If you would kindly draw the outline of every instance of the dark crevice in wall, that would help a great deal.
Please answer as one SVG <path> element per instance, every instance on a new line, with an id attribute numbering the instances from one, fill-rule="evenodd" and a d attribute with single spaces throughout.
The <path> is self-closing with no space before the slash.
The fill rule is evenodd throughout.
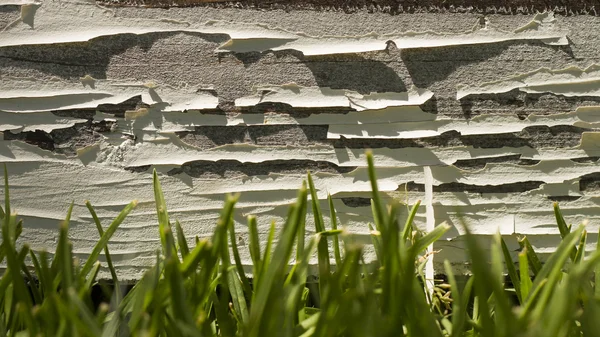
<path id="1" fill-rule="evenodd" d="M 209 126 L 197 127 L 195 132 L 182 132 L 178 134 L 184 142 L 202 149 L 212 148 L 220 145 L 246 143 L 260 145 L 274 145 L 276 146 L 289 145 L 301 146 L 312 145 L 325 142 L 327 135 L 328 125 L 265 125 L 245 126 L 241 126 Z"/>
<path id="2" fill-rule="evenodd" d="M 195 178 L 212 178 L 217 179 L 250 176 L 267 175 L 272 173 L 281 174 L 296 174 L 305 175 L 307 171 L 326 173 L 348 173 L 356 169 L 356 167 L 341 167 L 329 162 L 305 160 L 271 160 L 258 163 L 243 163 L 236 160 L 220 160 L 216 161 L 195 161 L 186 163 L 179 168 L 169 171 L 169 175 L 175 175 L 180 173 L 184 173 Z"/>
<path id="3" fill-rule="evenodd" d="M 521 193 L 533 190 L 538 188 L 545 182 L 541 181 L 527 181 L 523 182 L 497 185 L 473 185 L 455 182 L 442 184 L 433 186 L 433 192 L 459 192 L 482 193 Z M 406 190 L 413 191 L 425 192 L 425 185 L 411 182 L 403 185 L 397 190 L 402 191 Z"/>
<path id="4" fill-rule="evenodd" d="M 578 200 L 582 197 L 580 196 L 548 196 L 547 198 L 552 201 L 555 202 L 569 202 Z"/>
<path id="5" fill-rule="evenodd" d="M 548 147 L 555 147 L 559 148 L 570 147 L 574 147 L 580 144 L 582 133 L 590 130 L 572 126 L 533 126 L 525 128 L 522 132 L 513 133 L 478 135 L 470 135 L 464 136 L 455 131 L 448 131 L 439 136 L 422 138 L 408 139 L 349 139 L 343 138 L 331 141 L 335 147 L 362 148 L 402 148 L 417 147 L 421 148 L 430 147 L 445 147 L 472 146 L 476 148 L 529 147 L 533 148 Z"/>
<path id="6" fill-rule="evenodd" d="M 345 206 L 352 207 L 370 207 L 371 205 L 371 200 L 370 198 L 358 197 L 347 197 L 345 198 L 341 198 L 339 199 L 343 202 Z"/>
<path id="7" fill-rule="evenodd" d="M 513 155 L 494 157 L 490 157 L 458 160 L 452 164 L 460 169 L 471 170 L 476 170 L 483 169 L 487 163 L 501 163 L 506 164 L 506 163 L 529 166 L 534 165 L 540 162 L 539 160 L 521 159 L 521 154 Z"/>
<path id="8" fill-rule="evenodd" d="M 574 162 L 579 163 L 597 163 L 600 158 L 600 157 L 596 156 L 591 156 L 589 157 L 574 158 L 570 159 Z"/>
<path id="9" fill-rule="evenodd" d="M 593 105 L 600 105 L 600 97 L 590 96 L 583 96 L 569 97 L 550 93 L 536 94 L 530 94 L 521 92 L 518 88 L 505 93 L 491 94 L 476 94 L 470 95 L 459 100 L 461 109 L 465 118 L 469 119 L 477 116 L 489 114 L 491 110 L 496 112 L 507 111 L 512 114 L 516 113 L 518 117 L 522 120 L 526 119 L 530 114 L 541 115 L 552 115 L 574 111 L 577 107 Z"/>
<path id="10" fill-rule="evenodd" d="M 42 149 L 69 156 L 75 156 L 78 149 L 99 143 L 103 138 L 102 133 L 110 132 L 113 127 L 114 122 L 105 121 L 95 122 L 89 120 L 85 123 L 77 124 L 72 127 L 60 129 L 54 129 L 49 133 L 39 130 L 24 132 L 14 133 L 10 131 L 4 132 L 4 140 L 19 140 L 39 147 Z"/>
<path id="11" fill-rule="evenodd" d="M 600 191 L 600 172 L 597 172 L 593 173 L 581 176 L 579 182 L 579 187 L 580 191 L 584 192 L 585 191 L 592 191 L 596 192 Z"/>

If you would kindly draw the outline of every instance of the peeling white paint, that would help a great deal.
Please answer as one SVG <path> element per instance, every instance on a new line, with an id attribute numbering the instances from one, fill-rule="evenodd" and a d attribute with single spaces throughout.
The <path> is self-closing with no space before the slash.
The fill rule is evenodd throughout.
<path id="1" fill-rule="evenodd" d="M 530 72 L 516 75 L 512 77 L 495 81 L 482 83 L 476 86 L 459 86 L 457 92 L 457 99 L 461 99 L 469 95 L 484 94 L 494 94 L 505 93 L 515 89 L 528 93 L 551 93 L 568 97 L 579 96 L 600 96 L 600 65 L 594 64 L 584 68 L 573 66 L 561 69 L 551 69 L 546 67 Z"/>
<path id="2" fill-rule="evenodd" d="M 211 20 L 201 23 L 181 20 L 175 16 L 169 17 L 167 13 L 163 18 L 157 19 L 128 18 L 105 14 L 105 9 L 96 7 L 90 3 L 66 3 L 59 7 L 49 3 L 42 7 L 36 18 L 36 34 L 29 34 L 17 27 L 11 27 L 0 42 L 0 47 L 9 46 L 82 42 L 103 36 L 126 34 L 145 34 L 157 32 L 185 32 L 207 34 L 223 34 L 229 36 L 230 40 L 220 46 L 217 51 L 235 52 L 291 50 L 301 51 L 305 56 L 364 52 L 385 50 L 390 42 L 400 49 L 423 48 L 492 43 L 516 40 L 538 40 L 551 45 L 567 45 L 566 32 L 554 27 L 555 20 L 553 13 L 549 12 L 536 15 L 531 22 L 512 31 L 504 31 L 496 29 L 491 25 L 481 26 L 477 23 L 471 30 L 460 33 L 449 33 L 432 31 L 409 31 L 397 33 L 373 33 L 357 36 L 337 36 L 329 35 L 315 36 L 258 23 L 233 22 L 220 20 Z"/>
<path id="3" fill-rule="evenodd" d="M 25 132 L 39 130 L 49 133 L 53 130 L 71 127 L 78 123 L 84 123 L 88 120 L 68 117 L 60 117 L 48 112 L 37 113 L 33 114 L 19 114 L 0 111 L 0 131 L 10 131 L 14 133 L 19 132 Z"/>
<path id="4" fill-rule="evenodd" d="M 362 95 L 357 92 L 349 90 L 333 89 L 325 87 L 303 87 L 293 83 L 279 86 L 268 85 L 255 87 L 256 94 L 252 96 L 240 98 L 235 101 L 236 106 L 245 107 L 254 106 L 261 103 L 270 102 L 284 103 L 294 107 L 314 108 L 319 107 L 347 107 L 352 108 L 358 111 L 383 109 L 389 107 L 420 105 L 424 103 L 434 95 L 431 91 L 420 89 L 413 87 L 407 92 L 403 93 L 395 93 L 391 92 L 383 93 L 372 93 L 368 95 Z"/>
<path id="5" fill-rule="evenodd" d="M 153 83 L 124 83 L 107 80 L 94 80 L 94 88 L 84 86 L 81 82 L 72 82 L 61 80 L 41 80 L 33 78 L 20 78 L 6 77 L 0 84 L 0 111 L 24 113 L 74 109 L 95 108 L 102 104 L 118 104 L 137 96 L 141 96 L 142 102 L 163 111 L 201 110 L 206 109 L 215 109 L 218 104 L 218 98 L 211 94 L 204 91 L 200 91 L 196 88 L 184 88 L 180 89 L 169 86 L 158 86 Z M 86 79 L 87 86 L 92 82 Z"/>
<path id="6" fill-rule="evenodd" d="M 524 119 L 514 115 L 487 114 L 474 117 L 469 120 L 460 120 L 444 118 L 433 121 L 372 124 L 354 124 L 350 125 L 342 124 L 331 125 L 328 132 L 328 138 L 337 139 L 341 137 L 350 138 L 414 138 L 438 136 L 445 132 L 456 131 L 463 135 L 480 135 L 510 133 L 519 132 L 530 126 L 549 126 L 568 125 L 586 128 L 600 128 L 600 106 L 596 107 L 579 107 L 574 112 L 550 115 L 531 115 Z"/>

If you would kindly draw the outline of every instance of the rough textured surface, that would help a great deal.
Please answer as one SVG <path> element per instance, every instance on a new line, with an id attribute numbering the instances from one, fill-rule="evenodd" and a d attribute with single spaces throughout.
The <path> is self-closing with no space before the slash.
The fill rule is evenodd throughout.
<path id="1" fill-rule="evenodd" d="M 315 1 L 283 5 L 279 2 L 216 3 L 166 9 L 120 6 L 128 3 L 47 1 L 40 5 L 24 0 L 22 6 L 0 3 L 0 163 L 8 163 L 14 206 L 26 221 L 23 236 L 36 250 L 54 247 L 58 221 L 63 218 L 70 201 L 75 200 L 71 238 L 78 255 L 88 253 L 98 237 L 83 201 L 90 199 L 105 225 L 133 198 L 141 203 L 110 241 L 116 266 L 125 278 L 136 278 L 152 261 L 159 242 L 151 185 L 153 168 L 160 173 L 171 217 L 179 219 L 190 238 L 211 234 L 225 193 L 242 192 L 236 219 L 240 238 L 245 239 L 245 215 L 257 214 L 263 235 L 274 218 L 280 225 L 307 170 L 313 172 L 322 207 L 327 211 L 326 193 L 332 194 L 340 222 L 367 239 L 370 209 L 364 149 L 372 147 L 385 196 L 412 203 L 433 190 L 432 203 L 424 202 L 415 220 L 420 228 L 445 221 L 456 227 L 434 247 L 436 267 L 446 258 L 462 270 L 464 259 L 460 220 L 466 221 L 484 244 L 496 230 L 505 235 L 512 249 L 517 249 L 516 236 L 526 234 L 541 253 L 550 252 L 557 243 L 559 233 L 553 222 L 551 202 L 559 201 L 570 223 L 590 220 L 588 231 L 597 232 L 600 197 L 600 67 L 600 19 L 592 13 L 593 2 L 561 3 L 555 15 L 535 11 L 556 7 L 551 3 L 514 1 L 505 4 L 460 2 L 381 2 L 377 5 L 363 1 Z M 503 13 L 488 8 L 505 6 Z"/>

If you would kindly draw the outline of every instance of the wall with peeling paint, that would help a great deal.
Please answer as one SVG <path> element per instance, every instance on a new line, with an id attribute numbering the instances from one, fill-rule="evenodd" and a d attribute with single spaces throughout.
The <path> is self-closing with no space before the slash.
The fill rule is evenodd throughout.
<path id="1" fill-rule="evenodd" d="M 517 234 L 527 235 L 541 253 L 551 252 L 559 240 L 550 202 L 559 201 L 569 221 L 576 223 L 589 219 L 589 232 L 598 232 L 600 187 L 600 18 L 589 13 L 565 16 L 546 11 L 535 14 L 491 14 L 484 17 L 476 11 L 453 12 L 427 9 L 398 15 L 366 9 L 349 11 L 300 8 L 260 10 L 227 6 L 174 7 L 170 8 L 106 7 L 107 2 L 0 0 L 0 99 L 0 163 L 8 164 L 14 205 L 26 222 L 22 237 L 36 249 L 53 249 L 58 221 L 64 217 L 69 201 L 75 200 L 71 237 L 77 254 L 86 255 L 98 237 L 83 201 L 90 199 L 105 224 L 133 199 L 141 201 L 111 241 L 116 267 L 125 278 L 136 278 L 152 262 L 159 243 L 151 185 L 152 169 L 159 170 L 171 216 L 179 220 L 190 237 L 210 235 L 225 193 L 242 192 L 236 219 L 241 247 L 246 244 L 245 215 L 256 213 L 263 238 L 272 219 L 281 222 L 307 170 L 313 171 L 323 209 L 328 209 L 326 194 L 331 193 L 341 222 L 368 242 L 369 190 L 364 149 L 373 148 L 380 184 L 387 197 L 406 201 L 425 200 L 415 221 L 422 229 L 446 222 L 456 227 L 436 245 L 435 266 L 447 258 L 460 270 L 465 260 L 459 219 L 466 221 L 484 244 L 498 230 L 515 250 Z M 593 249 L 597 236 L 593 234 L 589 249 Z"/>

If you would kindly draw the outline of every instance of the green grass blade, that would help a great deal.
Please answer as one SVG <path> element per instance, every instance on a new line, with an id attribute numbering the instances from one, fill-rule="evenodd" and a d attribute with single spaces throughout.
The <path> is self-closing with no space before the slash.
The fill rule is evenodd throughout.
<path id="1" fill-rule="evenodd" d="M 80 300 L 76 293 L 74 289 L 70 289 L 68 292 L 69 299 L 75 306 L 79 315 L 79 319 L 72 316 L 72 319 L 77 319 L 77 320 L 81 319 L 82 323 L 85 323 L 84 328 L 79 331 L 85 331 L 86 335 L 91 336 L 95 336 L 100 337 L 102 333 L 101 329 L 98 325 L 96 318 L 83 301 Z"/>
<path id="2" fill-rule="evenodd" d="M 118 306 L 122 298 L 119 280 L 117 275 L 116 270 L 112 262 L 112 258 L 107 244 L 104 248 L 106 262 L 113 281 L 115 296 L 115 305 Z M 87 208 L 90 213 L 95 224 L 101 238 L 104 234 L 104 230 L 101 224 L 100 220 L 95 211 L 95 210 L 89 200 L 85 202 Z"/>
<path id="3" fill-rule="evenodd" d="M 212 244 L 207 240 L 201 240 L 183 260 L 179 267 L 184 278 L 188 276 L 197 270 L 198 266 L 203 259 L 208 259 L 212 250 Z"/>
<path id="4" fill-rule="evenodd" d="M 547 283 L 544 287 L 539 296 L 540 296 L 535 308 L 532 313 L 532 319 L 536 320 L 540 318 L 545 307 L 550 299 L 556 284 L 558 283 L 562 275 L 562 268 L 573 251 L 572 249 L 577 242 L 578 242 L 583 231 L 583 225 L 575 231 L 568 234 L 559 245 L 556 250 L 548 259 L 538 274 L 537 274 L 532 286 L 532 291 L 535 292 L 540 285 L 541 281 L 547 279 Z M 525 312 L 523 317 L 528 317 L 529 312 Z"/>
<path id="5" fill-rule="evenodd" d="M 371 186 L 372 193 L 373 213 L 376 225 L 376 229 L 378 224 L 383 225 L 386 221 L 385 213 L 383 208 L 381 199 L 379 193 L 374 163 L 373 155 L 371 150 L 367 150 L 366 153 L 368 168 L 368 174 Z M 381 231 L 380 227 L 377 229 Z"/>
<path id="6" fill-rule="evenodd" d="M 167 258 L 171 257 L 174 253 L 174 242 L 171 241 L 172 235 L 167 234 L 167 228 L 170 234 L 171 232 L 169 218 L 166 203 L 158 175 L 155 169 L 153 172 L 153 179 L 154 193 L 157 213 L 158 217 L 159 231 L 164 254 Z"/>
<path id="7" fill-rule="evenodd" d="M 553 208 L 555 217 L 559 230 L 560 234 L 563 239 L 570 233 L 571 229 L 571 227 L 567 225 L 565 221 L 559 206 L 558 202 L 554 202 L 553 204 Z M 571 249 L 570 255 L 571 261 L 575 261 L 577 253 L 577 249 L 575 246 Z"/>
<path id="8" fill-rule="evenodd" d="M 413 222 L 419 207 L 420 207 L 421 201 L 422 200 L 417 200 L 416 202 L 411 209 L 408 216 L 403 229 L 402 238 L 405 241 L 409 240 L 411 236 L 413 227 Z"/>
<path id="9" fill-rule="evenodd" d="M 235 228 L 233 221 L 230 221 L 229 230 L 230 237 L 229 238 L 237 272 L 238 275 L 242 283 L 243 288 L 243 292 L 249 296 L 246 298 L 251 298 L 252 293 L 252 289 L 249 281 L 244 270 L 238 248 L 237 243 L 236 237 Z M 247 315 L 247 309 L 246 311 L 246 317 Z M 243 312 L 239 314 L 244 314 Z M 243 321 L 246 322 L 246 319 Z"/>
<path id="10" fill-rule="evenodd" d="M 562 214 L 559 207 L 558 202 L 554 202 L 553 205 L 553 209 L 555 217 L 560 234 L 563 239 L 570 233 L 570 228 L 566 223 Z"/>
<path id="11" fill-rule="evenodd" d="M 331 230 L 337 230 L 338 228 L 336 211 L 333 202 L 331 195 L 328 192 L 328 202 L 330 210 L 331 226 Z M 337 266 L 341 265 L 342 261 L 341 251 L 339 239 L 336 234 L 333 238 L 333 245 L 335 261 Z"/>
<path id="12" fill-rule="evenodd" d="M 63 259 L 62 255 L 65 250 L 64 245 L 68 244 L 67 239 L 68 241 L 68 228 L 70 221 L 72 213 L 73 207 L 73 203 L 71 203 L 68 209 L 67 214 L 65 220 L 63 220 L 59 226 L 59 237 L 54 257 L 51 264 L 51 270 L 53 275 L 57 278 L 59 271 L 59 264 L 63 263 Z"/>
<path id="13" fill-rule="evenodd" d="M 524 298 L 522 297 L 521 284 L 519 277 L 508 248 L 504 239 L 500 235 L 500 241 L 506 267 L 510 278 L 518 298 L 519 303 L 523 304 Z"/>
<path id="14" fill-rule="evenodd" d="M 190 250 L 187 243 L 185 235 L 181 226 L 181 225 L 177 219 L 175 222 L 176 227 L 177 241 L 177 242 L 183 260 L 189 254 Z"/>
<path id="15" fill-rule="evenodd" d="M 258 232 L 258 227 L 257 222 L 255 216 L 248 216 L 247 219 L 248 224 L 249 240 L 249 246 L 250 256 L 252 260 L 253 264 L 253 270 L 254 282 L 258 281 L 256 278 L 261 274 L 262 258 L 261 259 L 260 242 Z"/>
<path id="16" fill-rule="evenodd" d="M 535 252 L 533 247 L 527 238 L 528 237 L 524 237 L 520 239 L 519 238 L 518 242 L 522 250 L 526 250 L 527 256 L 531 270 L 535 278 L 539 271 L 543 268 L 539 258 Z"/>
<path id="17" fill-rule="evenodd" d="M 31 260 L 34 267 L 35 274 L 38 278 L 39 284 L 38 286 L 31 286 L 39 289 L 39 291 L 43 291 L 43 285 L 49 280 L 46 280 L 39 261 L 33 250 L 29 249 L 29 255 Z M 41 303 L 39 302 L 35 301 L 37 302 L 35 303 Z M 43 298 L 43 294 L 42 292 L 42 296 Z"/>
<path id="18" fill-rule="evenodd" d="M 262 260 L 262 267 L 261 274 L 259 275 L 263 275 L 264 270 L 270 263 L 272 256 L 272 249 L 275 238 L 275 231 L 276 229 L 274 220 L 273 222 L 272 220 L 271 224 L 265 247 L 265 249 Z"/>
<path id="19" fill-rule="evenodd" d="M 299 191 L 296 204 L 292 205 L 292 216 L 288 218 L 280 236 L 278 243 L 274 251 L 272 262 L 264 265 L 263 274 L 259 283 L 255 289 L 255 297 L 250 312 L 248 332 L 245 336 L 252 337 L 264 336 L 264 334 L 260 329 L 266 325 L 263 319 L 270 319 L 269 312 L 278 309 L 271 304 L 268 311 L 266 310 L 275 287 L 280 287 L 279 282 L 284 282 L 284 277 L 294 246 L 294 242 L 297 237 L 297 232 L 301 222 L 303 203 L 307 203 L 307 191 L 306 186 L 305 183 Z"/>
<path id="20" fill-rule="evenodd" d="M 472 262 L 472 270 L 475 280 L 475 292 L 479 298 L 481 324 L 484 335 L 492 336 L 497 325 L 494 324 L 490 315 L 490 309 L 487 300 L 492 294 L 495 302 L 495 311 L 496 315 L 501 315 L 499 318 L 505 325 L 500 329 L 513 330 L 517 327 L 514 325 L 515 318 L 510 305 L 507 299 L 504 288 L 499 275 L 495 275 L 487 264 L 485 251 L 481 248 L 475 237 L 470 231 L 467 226 L 463 224 L 466 234 L 466 239 L 469 255 Z"/>
<path id="21" fill-rule="evenodd" d="M 463 335 L 466 320 L 467 316 L 467 309 L 465 305 L 462 300 L 458 286 L 453 272 L 450 264 L 448 260 L 444 261 L 444 266 L 447 277 L 451 287 L 451 292 L 453 300 L 452 311 L 452 330 L 451 337 L 458 337 Z"/>
<path id="22" fill-rule="evenodd" d="M 16 215 L 13 214 L 7 215 L 2 226 L 2 231 L 3 241 L 6 242 L 6 248 L 7 268 L 12 280 L 12 286 L 14 290 L 14 300 L 18 301 L 19 305 L 24 306 L 23 314 L 23 318 L 26 323 L 32 327 L 32 334 L 36 334 L 37 330 L 33 324 L 33 317 L 31 313 L 33 304 L 26 284 L 20 272 L 26 253 L 21 252 L 21 254 L 18 254 L 14 246 L 15 242 L 13 236 L 11 236 L 9 228 L 12 226 L 16 226 Z M 12 327 L 10 331 L 14 331 Z"/>
<path id="23" fill-rule="evenodd" d="M 415 241 L 415 242 L 411 248 L 412 256 L 415 256 L 423 252 L 430 245 L 444 235 L 447 231 L 451 229 L 451 226 L 446 223 L 442 223 L 434 228 L 434 229 L 425 235 Z"/>
<path id="24" fill-rule="evenodd" d="M 585 248 L 587 240 L 587 231 L 584 230 L 580 239 L 579 244 L 577 248 L 575 257 L 573 261 L 575 263 L 580 263 L 584 260 L 585 254 Z"/>
<path id="25" fill-rule="evenodd" d="M 322 236 L 318 245 L 317 251 L 319 270 L 319 288 L 322 295 L 325 291 L 326 285 L 328 284 L 328 280 L 331 274 L 331 270 L 329 252 L 327 238 Z M 321 233 L 325 231 L 324 220 L 320 207 L 316 189 L 315 189 L 311 174 L 308 171 L 307 176 L 308 184 L 311 197 L 313 216 L 314 214 L 315 227 L 316 233 Z"/>
<path id="26" fill-rule="evenodd" d="M 378 261 L 380 265 L 383 265 L 384 261 L 384 257 L 382 251 L 381 232 L 377 231 L 373 227 L 371 223 L 368 223 L 368 227 L 370 231 L 370 233 L 371 241 L 374 247 L 374 250 L 376 254 L 377 261 Z"/>
<path id="27" fill-rule="evenodd" d="M 521 304 L 523 305 L 525 300 L 528 299 L 532 286 L 532 282 L 529 273 L 529 266 L 526 249 L 525 249 L 519 253 L 519 258 L 520 280 L 520 294 Z"/>
<path id="28" fill-rule="evenodd" d="M 112 236 L 116 231 L 118 227 L 124 220 L 127 216 L 137 205 L 137 201 L 132 201 L 122 210 L 109 226 L 104 233 L 100 239 L 96 244 L 92 250 L 86 262 L 82 268 L 81 273 L 83 277 L 87 277 L 94 264 L 98 259 L 100 252 L 105 249 L 109 241 Z"/>
<path id="29" fill-rule="evenodd" d="M 248 307 L 245 296 L 244 291 L 245 291 L 242 286 L 242 282 L 239 277 L 244 274 L 236 274 L 235 269 L 229 268 L 227 281 L 228 281 L 229 288 L 231 293 L 231 297 L 235 311 L 239 317 L 240 322 L 238 323 L 244 324 L 248 324 Z"/>
<path id="30" fill-rule="evenodd" d="M 600 265 L 597 265 L 595 271 L 595 276 L 594 281 L 595 279 L 594 288 L 595 297 L 600 298 Z M 600 251 L 600 228 L 598 234 L 597 238 L 596 251 Z"/>
<path id="31" fill-rule="evenodd" d="M 165 264 L 165 275 L 168 279 L 171 297 L 171 308 L 178 321 L 181 321 L 187 325 L 194 326 L 194 322 L 188 305 L 186 299 L 186 294 L 183 282 L 183 278 L 180 272 L 178 259 L 174 256 L 173 256 L 167 260 Z"/>
<path id="32" fill-rule="evenodd" d="M 5 203 L 5 207 L 2 213 L 3 213 L 3 218 L 6 222 L 10 217 L 11 213 L 10 202 L 10 195 L 9 190 L 8 173 L 7 166 L 8 165 L 4 164 L 4 185 Z"/>

